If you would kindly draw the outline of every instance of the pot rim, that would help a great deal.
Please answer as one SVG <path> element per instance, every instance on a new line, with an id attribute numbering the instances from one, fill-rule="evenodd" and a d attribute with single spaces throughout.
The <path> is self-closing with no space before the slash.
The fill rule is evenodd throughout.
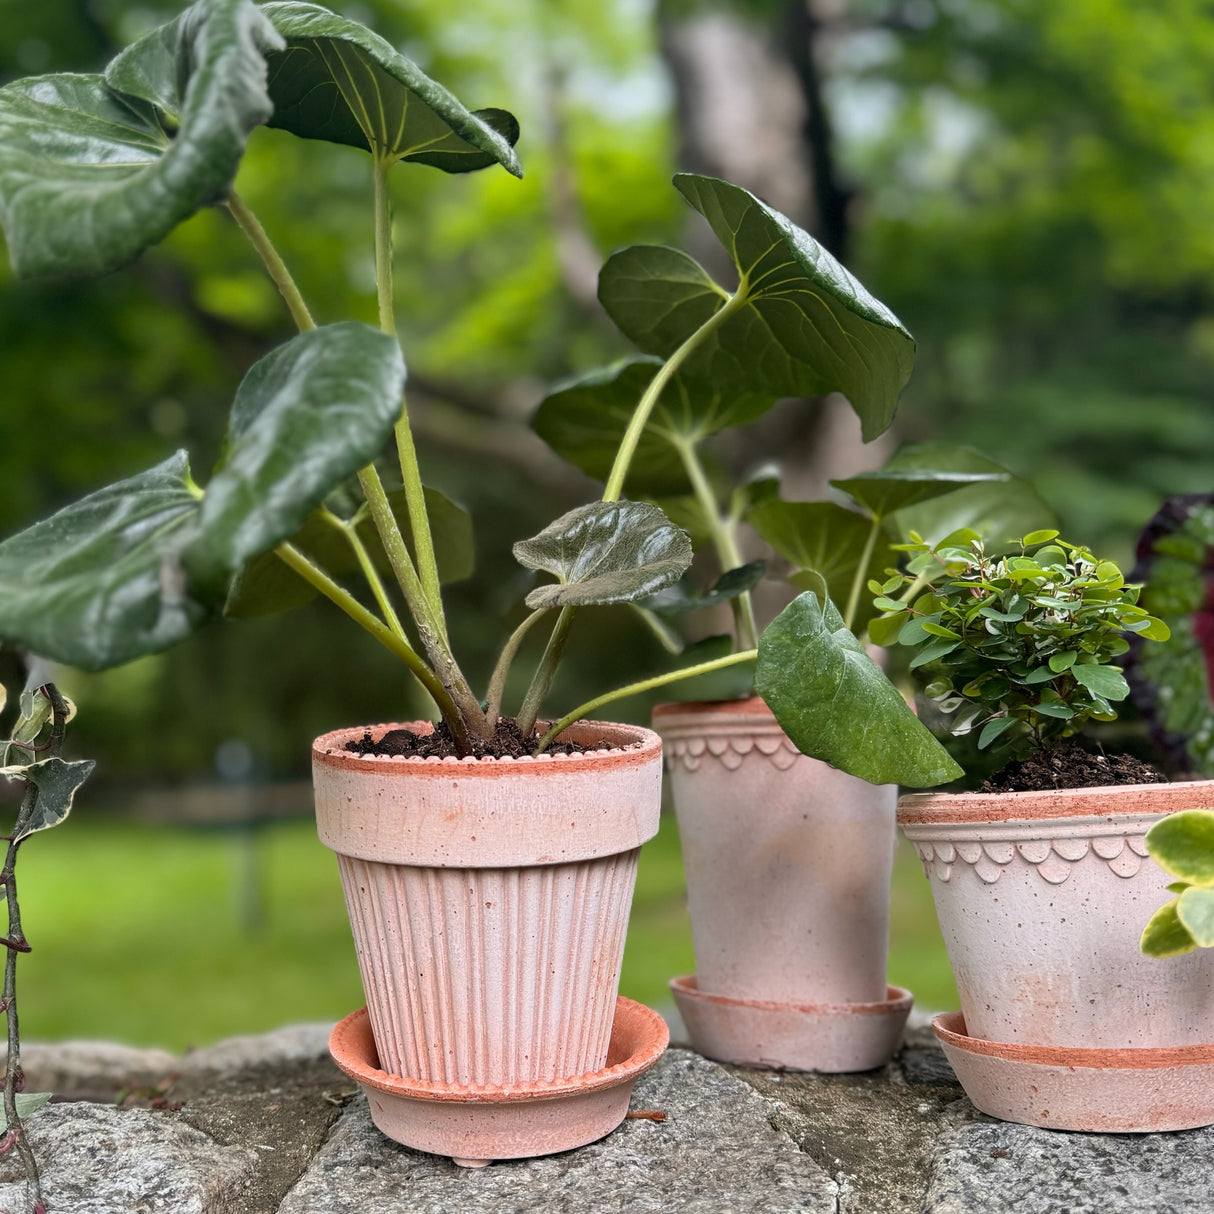
<path id="1" fill-rule="evenodd" d="M 739 699 L 704 701 L 672 701 L 659 703 L 652 708 L 651 717 L 655 722 L 660 718 L 669 718 L 681 716 L 704 717 L 739 715 L 756 716 L 773 719 L 774 715 L 764 700 L 758 694 Z"/>
<path id="2" fill-rule="evenodd" d="M 1025 822 L 1042 820 L 1122 817 L 1129 814 L 1162 815 L 1193 808 L 1214 808 L 1214 779 L 1154 784 L 1096 786 L 1073 789 L 994 793 L 951 793 L 931 792 L 906 794 L 899 799 L 897 817 L 900 826 L 997 822 Z"/>
<path id="3" fill-rule="evenodd" d="M 577 735 L 616 733 L 617 746 L 568 755 L 546 753 L 540 756 L 428 757 L 385 755 L 361 755 L 345 750 L 343 745 L 369 731 L 377 734 L 401 727 L 422 736 L 433 732 L 433 721 L 392 722 L 343 727 L 318 736 L 312 744 L 313 765 L 335 770 L 447 779 L 457 770 L 460 779 L 502 779 L 543 777 L 575 767 L 582 773 L 598 773 L 644 767 L 661 753 L 661 738 L 647 727 L 624 723 L 583 720 L 570 725 L 559 737 L 582 741 Z M 586 737 L 588 743 L 597 739 Z"/>

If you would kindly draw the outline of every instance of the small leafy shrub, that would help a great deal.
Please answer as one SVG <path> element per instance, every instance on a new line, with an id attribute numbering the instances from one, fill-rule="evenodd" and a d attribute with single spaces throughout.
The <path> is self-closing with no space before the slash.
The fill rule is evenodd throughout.
<path id="1" fill-rule="evenodd" d="M 1196 809 L 1173 814 L 1159 822 L 1147 832 L 1146 841 L 1150 855 L 1167 872 L 1178 879 L 1167 887 L 1177 896 L 1155 912 L 1143 931 L 1140 944 L 1142 952 L 1153 957 L 1164 958 L 1185 954 L 1197 948 L 1214 946 L 1214 810 Z"/>
<path id="2" fill-rule="evenodd" d="M 1168 637 L 1167 626 L 1138 605 L 1138 587 L 1128 584 L 1116 563 L 1096 558 L 1088 549 L 1061 540 L 1055 530 L 1036 531 L 1016 541 L 1011 554 L 989 555 L 979 535 L 963 529 L 933 547 L 921 542 L 897 546 L 911 555 L 905 572 L 891 571 L 885 583 L 869 582 L 877 608 L 887 613 L 870 623 L 870 637 L 880 645 L 902 644 L 918 649 L 909 665 L 929 678 L 925 694 L 950 721 L 949 731 L 957 736 L 979 729 L 978 746 L 983 750 L 1000 739 L 1019 758 L 1076 733 L 1090 720 L 1115 720 L 1114 704 L 1126 698 L 1130 689 L 1115 660 L 1129 649 L 1126 633 L 1157 641 Z"/>

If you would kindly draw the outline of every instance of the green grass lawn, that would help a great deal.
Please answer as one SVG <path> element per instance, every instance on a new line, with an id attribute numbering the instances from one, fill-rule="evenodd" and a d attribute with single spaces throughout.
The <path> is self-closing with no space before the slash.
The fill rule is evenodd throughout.
<path id="1" fill-rule="evenodd" d="M 89 1037 L 182 1049 L 238 1033 L 259 1032 L 292 1021 L 337 1019 L 363 1002 L 334 859 L 317 841 L 312 823 L 301 821 L 272 825 L 243 840 L 221 833 L 152 826 L 80 814 L 52 833 L 36 837 L 23 846 L 18 871 L 24 926 L 35 951 L 18 962 L 22 1033 L 31 1040 Z M 651 1004 L 668 1004 L 667 978 L 694 968 L 674 819 L 665 817 L 660 835 L 643 850 L 624 966 L 622 992 Z M 913 853 L 903 844 L 895 875 L 890 980 L 913 989 L 922 1007 L 955 1008 L 956 998 L 931 905 L 930 893 Z M 259 890 L 260 925 L 250 928 L 250 892 Z"/>

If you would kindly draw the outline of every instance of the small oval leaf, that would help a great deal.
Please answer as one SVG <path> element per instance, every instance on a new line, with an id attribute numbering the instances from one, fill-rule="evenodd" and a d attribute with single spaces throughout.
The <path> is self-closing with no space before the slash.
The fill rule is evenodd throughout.
<path id="1" fill-rule="evenodd" d="M 1146 834 L 1146 843 L 1150 854 L 1157 863 L 1170 874 L 1195 885 L 1214 885 L 1214 809 L 1193 809 L 1172 814 L 1154 825 Z"/>
<path id="2" fill-rule="evenodd" d="M 1191 935 L 1180 920 L 1177 911 L 1179 897 L 1166 904 L 1154 913 L 1143 930 L 1140 940 L 1140 950 L 1146 955 L 1158 958 L 1174 957 L 1194 951 L 1197 946 Z"/>

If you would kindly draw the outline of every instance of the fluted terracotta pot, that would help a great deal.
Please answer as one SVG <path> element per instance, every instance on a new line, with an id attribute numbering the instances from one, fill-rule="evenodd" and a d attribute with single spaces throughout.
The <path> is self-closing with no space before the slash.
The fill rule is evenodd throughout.
<path id="1" fill-rule="evenodd" d="M 364 728 L 343 729 L 318 738 L 312 749 L 319 838 L 336 852 L 381 1071 L 416 1081 L 479 1086 L 556 1081 L 600 1070 L 606 1064 L 639 847 L 658 831 L 662 747 L 656 734 L 638 727 L 582 722 L 567 733 L 584 744 L 604 740 L 618 747 L 578 755 L 466 760 L 360 756 L 344 749 Z M 425 733 L 430 725 L 414 722 L 406 728 Z M 376 726 L 372 736 L 400 726 Z"/>
<path id="2" fill-rule="evenodd" d="M 1142 956 L 1138 942 L 1149 916 L 1172 896 L 1166 888 L 1170 878 L 1149 858 L 1143 836 L 1169 812 L 1214 805 L 1214 781 L 1002 794 L 912 794 L 900 799 L 897 819 L 925 866 L 959 993 L 962 1015 L 937 1017 L 936 1032 L 974 1105 L 993 1116 L 1047 1127 L 1091 1131 L 1149 1131 L 1188 1128 L 1214 1121 L 1208 1081 L 1214 1070 L 1214 953 L 1207 949 L 1164 960 Z"/>
<path id="3" fill-rule="evenodd" d="M 753 1065 L 836 1071 L 868 1069 L 882 1064 L 897 1048 L 911 996 L 886 984 L 890 885 L 895 839 L 895 787 L 875 787 L 799 753 L 760 698 L 741 701 L 660 705 L 654 712 L 654 727 L 662 735 L 684 857 L 697 974 L 673 980 L 672 988 L 694 1045 L 710 1057 Z"/>

